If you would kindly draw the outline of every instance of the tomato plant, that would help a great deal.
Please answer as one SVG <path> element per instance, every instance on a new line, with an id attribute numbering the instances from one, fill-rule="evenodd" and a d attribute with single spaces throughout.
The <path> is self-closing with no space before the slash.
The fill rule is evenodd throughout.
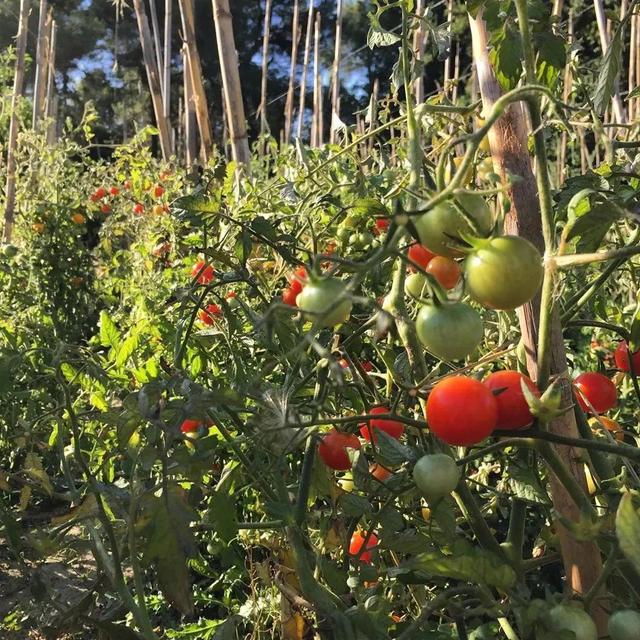
<path id="1" fill-rule="evenodd" d="M 578 402 L 584 411 L 589 412 L 593 410 L 597 413 L 605 413 L 616 405 L 617 401 L 617 393 L 616 388 L 613 382 L 603 374 L 595 372 L 585 372 L 576 377 L 573 383 L 576 390 L 576 395 Z"/>
<path id="2" fill-rule="evenodd" d="M 436 501 L 451 493 L 458 484 L 460 476 L 460 471 L 452 457 L 445 454 L 430 454 L 422 457 L 416 462 L 413 471 L 413 480 L 421 492 L 431 501 Z"/>
<path id="3" fill-rule="evenodd" d="M 492 373 L 484 380 L 484 384 L 495 394 L 498 410 L 496 429 L 500 430 L 521 429 L 529 427 L 534 419 L 521 387 L 524 383 L 535 396 L 540 397 L 540 393 L 536 386 L 531 379 L 516 371 L 499 371 Z"/>
<path id="4" fill-rule="evenodd" d="M 435 256 L 436 254 L 432 252 L 423 245 L 418 243 L 414 243 L 408 248 L 407 253 L 409 260 L 425 270 L 429 263 Z"/>
<path id="5" fill-rule="evenodd" d="M 296 299 L 297 306 L 319 327 L 331 327 L 345 322 L 349 319 L 352 307 L 352 303 L 348 295 L 345 284 L 337 278 L 331 277 L 327 278 L 318 278 L 310 279 Z"/>
<path id="6" fill-rule="evenodd" d="M 448 290 L 453 289 L 459 283 L 461 276 L 461 270 L 457 262 L 449 258 L 442 256 L 435 256 L 426 267 L 425 271 L 433 276 L 442 287 Z"/>
<path id="7" fill-rule="evenodd" d="M 197 278 L 197 283 L 203 285 L 209 284 L 215 278 L 215 272 L 213 266 L 209 263 L 203 260 L 200 260 L 194 264 L 191 270 L 191 278 Z"/>
<path id="8" fill-rule="evenodd" d="M 373 533 L 367 534 L 363 532 L 357 531 L 352 534 L 349 546 L 349 554 L 361 562 L 368 564 L 372 564 L 372 560 L 373 554 L 371 550 L 376 548 L 379 541 L 377 536 Z M 363 546 L 365 550 L 362 552 Z"/>
<path id="9" fill-rule="evenodd" d="M 223 312 L 220 306 L 214 303 L 212 303 L 205 306 L 205 308 L 198 311 L 198 317 L 203 324 L 210 326 L 214 324 L 215 320 L 223 315 Z"/>
<path id="10" fill-rule="evenodd" d="M 614 356 L 616 367 L 622 371 L 626 372 L 630 372 L 632 364 L 635 373 L 640 372 L 640 350 L 634 352 L 631 355 L 629 349 L 627 342 L 624 340 L 618 344 L 614 353 Z"/>
<path id="11" fill-rule="evenodd" d="M 638 638 L 640 627 L 640 612 L 628 609 L 626 610 L 620 610 L 613 613 L 608 622 L 608 632 L 611 640 L 633 640 Z"/>
<path id="12" fill-rule="evenodd" d="M 363 438 L 367 441 L 377 442 L 378 438 L 376 430 L 383 431 L 391 437 L 397 439 L 401 437 L 404 432 L 404 426 L 401 422 L 391 419 L 372 419 L 366 424 L 360 425 L 360 432 Z M 372 407 L 369 412 L 372 415 L 378 415 L 391 413 L 389 407 L 383 405 Z"/>
<path id="13" fill-rule="evenodd" d="M 569 632 L 573 632 L 576 638 L 587 640 L 597 640 L 598 634 L 596 626 L 589 614 L 582 609 L 567 605 L 558 605 L 549 611 L 549 624 L 554 633 Z"/>
<path id="14" fill-rule="evenodd" d="M 334 429 L 323 436 L 318 447 L 318 454 L 327 467 L 337 470 L 343 471 L 351 468 L 351 462 L 346 449 L 359 449 L 361 445 L 359 440 L 356 435 L 340 432 Z"/>

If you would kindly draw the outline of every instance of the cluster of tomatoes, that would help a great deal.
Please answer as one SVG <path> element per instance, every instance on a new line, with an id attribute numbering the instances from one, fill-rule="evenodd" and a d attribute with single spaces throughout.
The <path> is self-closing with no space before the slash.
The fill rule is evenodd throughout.
<path id="1" fill-rule="evenodd" d="M 90 196 L 89 199 L 93 204 L 99 204 L 99 211 L 105 215 L 111 214 L 112 209 L 112 201 L 108 200 L 119 196 L 124 192 L 119 186 L 112 186 L 108 189 L 103 186 L 98 186 Z M 153 198 L 156 202 L 151 207 L 151 212 L 155 215 L 162 215 L 168 211 L 168 204 L 163 202 L 157 202 L 162 200 L 166 190 L 164 186 L 159 182 L 154 185 L 150 185 L 149 190 Z M 133 200 L 132 212 L 136 215 L 143 215 L 147 210 L 144 204 L 138 201 Z M 123 188 L 125 192 L 131 192 L 133 188 L 132 180 L 125 180 L 123 184 Z M 85 217 L 78 213 L 73 215 L 74 221 L 78 224 L 84 224 Z M 170 174 L 163 172 L 160 176 L 160 180 L 165 178 Z M 82 216 L 81 222 L 79 216 Z"/>
<path id="2" fill-rule="evenodd" d="M 191 278 L 201 285 L 207 285 L 213 281 L 216 275 L 215 271 L 212 265 L 205 260 L 199 260 L 193 266 L 191 270 Z M 223 310 L 217 303 L 208 303 L 203 308 L 198 311 L 198 318 L 202 324 L 209 326 L 213 325 L 215 321 L 223 316 Z M 230 291 L 226 293 L 225 298 L 230 307 L 237 304 L 237 295 L 235 291 Z"/>

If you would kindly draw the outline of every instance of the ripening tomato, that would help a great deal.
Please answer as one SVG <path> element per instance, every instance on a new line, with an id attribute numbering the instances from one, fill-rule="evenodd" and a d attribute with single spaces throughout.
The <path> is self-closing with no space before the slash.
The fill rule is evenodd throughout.
<path id="1" fill-rule="evenodd" d="M 418 460 L 415 465 L 413 471 L 413 478 L 416 485 L 423 495 L 427 497 L 430 501 L 436 501 L 451 493 L 456 487 L 460 478 L 460 470 L 455 461 L 451 456 L 439 453 L 425 455 Z"/>
<path id="2" fill-rule="evenodd" d="M 164 214 L 166 210 L 164 206 L 159 204 L 157 204 L 152 206 L 152 214 L 155 215 L 162 215 Z"/>
<path id="3" fill-rule="evenodd" d="M 416 243 L 409 247 L 407 255 L 409 259 L 423 269 L 425 269 L 429 263 L 436 255 L 430 251 L 423 245 Z"/>
<path id="4" fill-rule="evenodd" d="M 380 482 L 384 483 L 387 480 L 393 475 L 392 471 L 377 463 L 374 463 L 370 468 L 370 472 L 373 477 Z"/>
<path id="5" fill-rule="evenodd" d="M 210 326 L 214 323 L 215 319 L 221 317 L 223 314 L 222 309 L 216 304 L 213 303 L 206 306 L 205 308 L 198 311 L 198 317 L 203 324 Z"/>
<path id="6" fill-rule="evenodd" d="M 131 180 L 126 180 L 124 183 L 124 188 L 127 190 L 131 190 L 132 186 L 132 184 Z"/>
<path id="7" fill-rule="evenodd" d="M 349 555 L 358 557 L 359 560 L 367 564 L 372 564 L 372 552 L 368 550 L 375 548 L 378 544 L 379 540 L 377 536 L 373 533 L 368 536 L 364 533 L 359 531 L 353 533 L 350 541 L 349 550 Z M 365 550 L 360 553 L 363 547 L 365 545 Z"/>
<path id="8" fill-rule="evenodd" d="M 498 406 L 493 393 L 484 385 L 473 378 L 461 376 L 452 376 L 437 383 L 429 395 L 426 407 L 426 418 L 430 429 L 438 438 L 451 445 L 470 446 L 483 441 L 495 428 L 498 415 Z"/>
<path id="9" fill-rule="evenodd" d="M 504 236 L 493 238 L 482 243 L 469 254 L 465 262 L 465 281 L 467 291 L 472 298 L 485 307 L 494 309 L 509 310 L 517 308 L 532 299 L 539 290 L 544 274 L 541 255 L 537 248 L 527 240 L 519 236 Z"/>
<path id="10" fill-rule="evenodd" d="M 100 207 L 101 214 L 102 213 L 106 215 L 110 213 L 111 211 L 111 207 L 109 204 L 105 203 L 103 203 Z"/>
<path id="11" fill-rule="evenodd" d="M 602 374 L 597 372 L 585 372 L 576 377 L 573 384 L 576 390 L 576 396 L 579 404 L 586 413 L 591 411 L 587 403 L 590 403 L 596 413 L 604 413 L 614 407 L 617 402 L 617 394 L 615 385 L 609 378 Z"/>
<path id="12" fill-rule="evenodd" d="M 434 356 L 443 360 L 455 360 L 464 359 L 474 351 L 482 339 L 484 334 L 483 322 L 479 314 L 471 307 L 463 303 L 455 302 L 442 304 L 426 304 L 421 307 L 416 319 L 416 330 L 419 338 L 424 347 Z"/>
<path id="13" fill-rule="evenodd" d="M 114 196 L 118 196 L 120 193 L 120 189 L 117 187 L 115 186 L 111 186 L 109 190 L 110 195 Z"/>
<path id="14" fill-rule="evenodd" d="M 43 233 L 45 228 L 45 224 L 41 222 L 36 222 L 31 225 L 31 227 L 34 232 L 39 234 Z"/>
<path id="15" fill-rule="evenodd" d="M 335 470 L 344 471 L 351 468 L 351 462 L 347 453 L 346 449 L 360 449 L 361 445 L 360 440 L 353 434 L 344 433 L 333 429 L 322 436 L 322 440 L 318 446 L 318 453 L 325 465 Z"/>
<path id="16" fill-rule="evenodd" d="M 383 431 L 393 438 L 399 439 L 404 432 L 404 424 L 398 421 L 390 419 L 371 419 L 369 423 L 365 423 L 360 426 L 360 432 L 362 437 L 369 442 L 371 441 L 371 434 L 373 434 L 373 440 L 375 444 L 378 439 L 376 429 Z M 369 414 L 373 415 L 388 414 L 391 412 L 388 406 L 381 405 L 370 408 Z"/>
<path id="17" fill-rule="evenodd" d="M 144 213 L 145 209 L 144 205 L 141 203 L 136 203 L 133 208 L 133 210 L 134 214 L 138 215 L 142 215 Z"/>
<path id="18" fill-rule="evenodd" d="M 97 200 L 104 198 L 107 194 L 108 193 L 106 188 L 101 186 L 102 187 L 99 187 L 95 190 L 93 195 L 96 199 Z"/>
<path id="19" fill-rule="evenodd" d="M 215 273 L 212 265 L 203 260 L 199 260 L 201 261 L 196 262 L 191 271 L 191 278 L 197 278 L 197 283 L 200 284 L 205 285 L 211 282 L 215 278 Z"/>
<path id="20" fill-rule="evenodd" d="M 391 223 L 390 219 L 386 218 L 376 218 L 375 220 L 374 235 L 381 235 L 382 233 L 386 233 Z"/>
<path id="21" fill-rule="evenodd" d="M 627 343 L 624 339 L 618 345 L 614 353 L 615 364 L 617 368 L 625 372 L 631 372 L 631 365 L 633 365 L 633 369 L 636 374 L 640 375 L 640 350 L 636 351 L 630 355 L 629 352 L 629 348 Z"/>
<path id="22" fill-rule="evenodd" d="M 634 610 L 629 609 L 617 611 L 610 616 L 607 629 L 611 640 L 638 640 L 640 637 L 640 612 Z"/>
<path id="23" fill-rule="evenodd" d="M 196 432 L 199 428 L 201 424 L 200 420 L 187 419 L 183 421 L 183 422 L 180 428 L 182 433 L 186 434 Z"/>
<path id="24" fill-rule="evenodd" d="M 498 408 L 498 417 L 495 429 L 502 430 L 515 430 L 529 427 L 534 419 L 521 388 L 521 381 L 525 383 L 531 392 L 537 397 L 541 395 L 538 389 L 531 379 L 516 371 L 508 370 L 491 373 L 483 382 L 494 394 Z M 500 390 L 500 393 L 494 393 Z"/>
<path id="25" fill-rule="evenodd" d="M 329 328 L 345 322 L 349 319 L 352 307 L 352 302 L 347 296 L 345 283 L 334 277 L 309 279 L 303 290 L 297 297 L 296 304 L 318 327 Z"/>
<path id="26" fill-rule="evenodd" d="M 558 633 L 565 632 L 572 632 L 577 640 L 598 640 L 598 634 L 597 627 L 589 614 L 585 611 L 576 607 L 568 605 L 558 605 L 550 610 L 547 619 L 552 631 Z"/>
<path id="27" fill-rule="evenodd" d="M 290 287 L 288 287 L 283 290 L 282 296 L 282 300 L 284 304 L 294 307 L 296 307 L 296 300 L 299 294 Z"/>
<path id="28" fill-rule="evenodd" d="M 287 279 L 289 283 L 289 288 L 297 295 L 302 292 L 304 285 L 308 278 L 308 274 L 306 269 L 303 265 L 295 269 L 288 277 Z"/>
<path id="29" fill-rule="evenodd" d="M 80 225 L 85 224 L 86 220 L 85 216 L 79 213 L 78 213 L 71 215 L 71 219 L 76 225 Z"/>
<path id="30" fill-rule="evenodd" d="M 482 197 L 471 192 L 466 192 L 457 196 L 454 202 L 443 202 L 421 216 L 414 222 L 420 242 L 431 251 L 450 258 L 459 257 L 463 254 L 459 248 L 462 234 L 484 237 L 491 232 L 494 222 L 491 210 Z M 479 232 L 474 231 L 461 209 L 475 222 Z"/>
<path id="31" fill-rule="evenodd" d="M 374 365 L 369 361 L 367 360 L 362 362 L 362 367 L 365 372 L 369 373 L 373 371 L 374 367 Z"/>
<path id="32" fill-rule="evenodd" d="M 339 365 L 344 369 L 348 369 L 350 365 L 349 366 L 349 362 L 344 358 L 341 358 L 338 362 Z"/>
<path id="33" fill-rule="evenodd" d="M 431 274 L 444 289 L 449 290 L 454 288 L 460 280 L 461 274 L 461 269 L 457 262 L 449 258 L 442 256 L 435 256 L 429 263 L 425 269 L 427 273 Z"/>
<path id="34" fill-rule="evenodd" d="M 618 422 L 605 416 L 595 417 L 590 418 L 588 422 L 594 432 L 597 433 L 600 431 L 602 426 L 613 435 L 618 442 L 624 442 L 624 432 Z"/>
<path id="35" fill-rule="evenodd" d="M 159 258 L 164 257 L 170 253 L 172 246 L 168 241 L 162 241 L 155 245 L 152 251 L 152 255 Z"/>
<path id="36" fill-rule="evenodd" d="M 165 191 L 164 187 L 161 185 L 156 185 L 154 188 L 154 196 L 157 198 L 161 198 L 163 195 Z"/>

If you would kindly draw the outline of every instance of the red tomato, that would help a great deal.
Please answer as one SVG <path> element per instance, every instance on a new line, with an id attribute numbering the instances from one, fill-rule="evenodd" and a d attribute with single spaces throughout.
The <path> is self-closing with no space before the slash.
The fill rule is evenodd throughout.
<path id="1" fill-rule="evenodd" d="M 203 260 L 199 260 L 193 267 L 191 271 L 191 278 L 198 278 L 198 284 L 207 284 L 211 282 L 214 278 L 215 274 L 214 270 L 211 264 L 209 264 Z"/>
<path id="2" fill-rule="evenodd" d="M 165 191 L 164 187 L 160 185 L 156 185 L 154 189 L 154 195 L 157 199 L 158 198 L 162 197 Z"/>
<path id="3" fill-rule="evenodd" d="M 393 474 L 392 471 L 377 463 L 376 463 L 370 467 L 370 474 L 380 482 L 384 482 L 390 478 Z"/>
<path id="4" fill-rule="evenodd" d="M 429 263 L 436 255 L 420 244 L 412 244 L 408 250 L 408 258 L 423 269 L 425 269 Z M 411 266 L 410 269 L 414 270 Z"/>
<path id="5" fill-rule="evenodd" d="M 133 208 L 133 212 L 137 215 L 141 215 L 143 214 L 145 210 L 144 205 L 140 203 L 136 203 Z"/>
<path id="6" fill-rule="evenodd" d="M 120 190 L 118 187 L 114 186 L 113 186 L 109 189 L 109 193 L 113 196 L 118 196 L 120 192 Z"/>
<path id="7" fill-rule="evenodd" d="M 461 269 L 457 262 L 449 258 L 442 256 L 434 256 L 425 268 L 426 272 L 432 275 L 445 290 L 453 289 L 459 282 L 461 275 Z"/>
<path id="8" fill-rule="evenodd" d="M 96 189 L 93 195 L 98 200 L 106 196 L 108 192 L 107 192 L 106 188 L 105 188 L 101 186 Z"/>
<path id="9" fill-rule="evenodd" d="M 180 428 L 182 433 L 187 434 L 196 432 L 199 428 L 202 423 L 198 420 L 186 419 L 182 424 Z"/>
<path id="10" fill-rule="evenodd" d="M 198 316 L 202 323 L 209 326 L 213 324 L 215 320 L 223 315 L 222 309 L 216 304 L 208 304 L 205 308 L 198 311 Z"/>
<path id="11" fill-rule="evenodd" d="M 124 188 L 128 190 L 130 190 L 132 187 L 132 183 L 130 180 L 126 180 L 124 183 Z"/>
<path id="12" fill-rule="evenodd" d="M 599 414 L 604 413 L 614 407 L 617 402 L 617 395 L 615 386 L 613 382 L 603 374 L 595 372 L 584 372 L 574 379 L 574 385 L 578 402 L 584 411 L 589 412 L 591 411 L 585 400 L 589 402 L 592 406 L 594 411 Z"/>
<path id="13" fill-rule="evenodd" d="M 374 235 L 380 235 L 388 230 L 391 222 L 389 218 L 377 218 L 375 221 Z"/>
<path id="14" fill-rule="evenodd" d="M 237 297 L 237 295 L 235 291 L 231 291 L 227 293 L 225 297 L 227 299 L 232 299 Z"/>
<path id="15" fill-rule="evenodd" d="M 343 369 L 348 369 L 350 365 L 349 366 L 349 362 L 344 358 L 341 358 L 338 362 Z"/>
<path id="16" fill-rule="evenodd" d="M 109 214 L 111 211 L 111 207 L 109 204 L 105 203 L 101 205 L 100 209 L 103 214 Z"/>
<path id="17" fill-rule="evenodd" d="M 351 468 L 351 463 L 345 448 L 358 449 L 362 446 L 359 440 L 354 434 L 343 433 L 333 429 L 324 435 L 321 442 L 318 446 L 318 453 L 320 457 L 327 466 L 333 469 L 343 471 Z"/>
<path id="18" fill-rule="evenodd" d="M 531 379 L 516 371 L 498 371 L 490 374 L 483 382 L 494 394 L 498 408 L 498 414 L 496 429 L 503 430 L 523 429 L 531 425 L 534 419 L 521 388 L 521 379 L 536 397 L 540 397 L 540 393 L 536 386 Z M 502 391 L 495 396 L 496 390 Z"/>
<path id="19" fill-rule="evenodd" d="M 294 307 L 296 307 L 296 300 L 299 292 L 294 291 L 294 289 L 290 287 L 283 289 L 282 300 L 284 304 Z"/>
<path id="20" fill-rule="evenodd" d="M 369 424 L 362 424 L 360 427 L 360 433 L 365 440 L 370 441 L 372 432 L 374 441 L 377 442 L 378 437 L 374 430 L 379 429 L 395 439 L 399 439 L 404 431 L 404 425 L 400 422 L 388 419 L 371 419 Z M 385 406 L 375 406 L 368 412 L 371 414 L 386 414 L 390 413 L 390 409 Z"/>
<path id="21" fill-rule="evenodd" d="M 308 276 L 306 268 L 304 266 L 300 266 L 295 269 L 288 277 L 287 279 L 289 283 L 289 288 L 297 295 L 301 293 Z"/>
<path id="22" fill-rule="evenodd" d="M 373 371 L 374 367 L 372 363 L 367 360 L 362 362 L 362 368 L 363 368 L 365 372 L 369 373 L 369 372 Z"/>
<path id="23" fill-rule="evenodd" d="M 354 532 L 350 541 L 349 550 L 349 554 L 353 556 L 359 556 L 359 560 L 367 564 L 372 564 L 372 553 L 368 550 L 375 548 L 378 544 L 378 538 L 375 534 L 371 533 L 366 541 L 365 551 L 361 553 L 360 552 L 362 548 L 365 544 L 366 534 L 359 531 Z"/>
<path id="24" fill-rule="evenodd" d="M 629 349 L 627 342 L 623 340 L 623 341 L 619 343 L 614 353 L 614 356 L 616 367 L 621 370 L 627 372 L 631 372 L 631 365 L 632 363 L 635 374 L 640 374 L 640 350 L 633 353 L 630 358 Z"/>
<path id="25" fill-rule="evenodd" d="M 324 252 L 328 255 L 334 254 L 336 250 L 337 246 L 335 242 L 331 241 L 327 243 L 327 244 Z"/>
<path id="26" fill-rule="evenodd" d="M 498 415 L 498 404 L 491 390 L 475 379 L 462 376 L 453 376 L 438 382 L 429 395 L 426 408 L 426 418 L 432 432 L 442 440 L 451 445 L 467 446 L 479 443 L 489 436 L 496 426 Z"/>

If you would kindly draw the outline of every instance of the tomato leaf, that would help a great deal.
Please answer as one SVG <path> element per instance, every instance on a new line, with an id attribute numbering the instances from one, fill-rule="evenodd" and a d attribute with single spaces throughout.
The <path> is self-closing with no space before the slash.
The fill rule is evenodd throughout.
<path id="1" fill-rule="evenodd" d="M 349 517 L 359 518 L 366 514 L 372 513 L 373 509 L 371 503 L 365 498 L 353 493 L 344 493 L 340 498 L 340 503 L 345 515 Z"/>
<path id="2" fill-rule="evenodd" d="M 105 622 L 94 619 L 92 621 L 92 625 L 102 632 L 102 637 L 106 640 L 141 640 L 142 636 L 135 631 L 123 625 L 110 622 Z"/>
<path id="3" fill-rule="evenodd" d="M 236 508 L 233 498 L 227 493 L 216 489 L 211 496 L 209 509 L 206 514 L 206 520 L 214 526 L 216 532 L 220 535 L 221 539 L 227 542 L 233 539 L 236 535 L 238 531 L 236 516 Z"/>
<path id="4" fill-rule="evenodd" d="M 514 26 L 511 21 L 507 21 L 500 32 L 495 35 L 492 39 L 492 48 L 489 57 L 497 78 L 500 84 L 505 91 L 513 89 L 516 85 L 522 73 L 522 43 L 520 33 Z"/>
<path id="5" fill-rule="evenodd" d="M 616 515 L 616 535 L 621 549 L 625 556 L 633 565 L 636 571 L 640 572 L 640 516 L 633 503 L 631 494 L 627 492 L 623 496 L 618 507 Z"/>
<path id="6" fill-rule="evenodd" d="M 630 353 L 634 353 L 640 349 L 640 302 L 639 302 L 634 313 L 630 328 L 630 341 L 628 347 L 630 349 Z"/>
<path id="7" fill-rule="evenodd" d="M 601 61 L 600 68 L 594 94 L 593 101 L 594 107 L 597 113 L 602 114 L 608 106 L 614 91 L 615 82 L 619 74 L 622 54 L 624 44 L 622 36 L 626 21 L 624 19 L 618 26 Z"/>
<path id="8" fill-rule="evenodd" d="M 105 310 L 100 313 L 100 336 L 101 344 L 106 347 L 111 347 L 116 355 L 120 345 L 121 337 L 117 328 L 109 315 Z"/>
<path id="9" fill-rule="evenodd" d="M 415 462 L 419 456 L 414 450 L 401 443 L 396 439 L 390 436 L 385 432 L 378 430 L 378 449 L 379 457 L 389 466 L 394 467 L 406 462 Z"/>

